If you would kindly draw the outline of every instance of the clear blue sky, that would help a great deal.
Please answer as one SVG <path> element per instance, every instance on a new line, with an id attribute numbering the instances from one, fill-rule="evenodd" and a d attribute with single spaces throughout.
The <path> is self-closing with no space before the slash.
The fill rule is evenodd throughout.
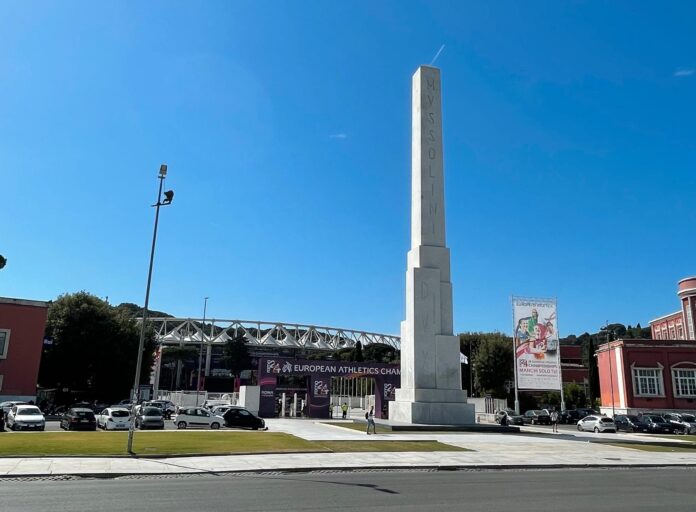
<path id="1" fill-rule="evenodd" d="M 642 323 L 677 309 L 676 280 L 696 273 L 696 215 L 693 198 L 696 187 L 696 7 L 690 2 L 340 2 L 3 2 L 0 11 L 0 251 L 9 261 L 0 274 L 0 296 L 50 300 L 65 292 L 86 290 L 111 301 L 143 303 L 160 162 L 169 164 L 167 186 L 177 192 L 173 205 L 162 210 L 150 306 L 181 316 L 202 316 L 203 297 L 210 296 L 208 316 L 308 323 L 396 333 L 403 315 L 406 255 L 410 242 L 410 79 L 418 64 L 429 64 L 442 44 L 446 45 L 435 64 L 442 68 L 448 244 L 452 254 L 456 330 L 511 330 L 510 294 L 558 298 L 560 334 L 597 330 L 604 322 Z"/>

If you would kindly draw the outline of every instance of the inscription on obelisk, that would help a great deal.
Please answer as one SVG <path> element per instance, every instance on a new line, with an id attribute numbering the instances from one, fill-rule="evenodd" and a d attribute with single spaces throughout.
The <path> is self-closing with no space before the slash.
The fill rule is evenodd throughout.
<path id="1" fill-rule="evenodd" d="M 474 422 L 473 406 L 466 403 L 466 393 L 461 387 L 458 337 L 453 335 L 452 303 L 452 288 L 450 280 L 450 255 L 446 246 L 445 221 L 440 70 L 422 65 L 414 74 L 412 104 L 412 243 L 407 259 L 406 288 L 406 317 L 401 326 L 401 387 L 396 392 L 395 401 L 390 403 L 390 420 L 398 422 L 436 424 L 460 424 Z"/>

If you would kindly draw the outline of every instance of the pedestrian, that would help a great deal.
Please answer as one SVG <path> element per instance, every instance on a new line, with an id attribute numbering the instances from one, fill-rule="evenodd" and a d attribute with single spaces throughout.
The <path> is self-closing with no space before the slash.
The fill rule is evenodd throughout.
<path id="1" fill-rule="evenodd" d="M 374 420 L 374 407 L 371 407 L 369 412 L 367 414 L 366 412 L 367 426 L 367 430 L 366 432 L 369 436 L 370 432 L 370 426 L 372 426 L 373 433 L 376 434 L 376 426 Z"/>
<path id="2" fill-rule="evenodd" d="M 558 433 L 558 422 L 559 416 L 558 412 L 556 408 L 554 408 L 550 415 L 552 427 L 553 427 L 553 432 Z"/>
<path id="3" fill-rule="evenodd" d="M 348 408 L 347 404 L 345 402 L 341 405 L 342 415 L 342 419 L 346 419 L 347 418 L 347 414 Z"/>
<path id="4" fill-rule="evenodd" d="M 507 426 L 508 424 L 508 416 L 506 411 L 503 411 L 502 415 L 500 419 L 500 425 L 503 426 Z"/>
<path id="5" fill-rule="evenodd" d="M 332 419 L 333 417 L 333 408 L 331 403 L 329 403 L 328 408 L 329 418 Z"/>

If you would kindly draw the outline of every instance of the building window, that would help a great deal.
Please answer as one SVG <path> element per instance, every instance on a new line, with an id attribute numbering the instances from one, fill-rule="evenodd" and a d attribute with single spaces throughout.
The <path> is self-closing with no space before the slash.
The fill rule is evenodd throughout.
<path id="1" fill-rule="evenodd" d="M 0 329 L 0 359 L 4 359 L 7 358 L 8 346 L 9 346 L 10 330 L 6 329 Z"/>
<path id="2" fill-rule="evenodd" d="M 663 396 L 662 377 L 662 368 L 633 368 L 634 386 L 636 396 Z"/>
<path id="3" fill-rule="evenodd" d="M 678 338 L 679 340 L 683 340 L 684 338 L 684 334 L 682 326 L 678 326 Z"/>
<path id="4" fill-rule="evenodd" d="M 675 389 L 675 396 L 680 397 L 692 397 L 696 396 L 696 369 L 672 369 Z"/>

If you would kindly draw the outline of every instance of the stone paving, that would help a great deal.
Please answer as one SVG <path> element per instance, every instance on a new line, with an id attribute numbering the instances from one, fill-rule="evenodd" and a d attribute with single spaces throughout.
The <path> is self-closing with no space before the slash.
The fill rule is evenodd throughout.
<path id="1" fill-rule="evenodd" d="M 0 458 L 0 476 L 159 474 L 254 471 L 377 468 L 441 468 L 452 467 L 465 468 L 591 466 L 659 465 L 696 465 L 696 452 L 650 452 L 589 442 L 595 439 L 642 442 L 650 438 L 639 434 L 622 434 L 564 433 L 553 435 L 544 430 L 523 426 L 523 434 L 458 433 L 379 434 L 367 436 L 364 432 L 348 429 L 311 420 L 271 419 L 266 421 L 271 431 L 282 431 L 309 440 L 365 440 L 376 441 L 399 440 L 434 440 L 471 450 L 466 452 L 406 452 L 270 454 L 157 458 L 92 457 Z"/>

